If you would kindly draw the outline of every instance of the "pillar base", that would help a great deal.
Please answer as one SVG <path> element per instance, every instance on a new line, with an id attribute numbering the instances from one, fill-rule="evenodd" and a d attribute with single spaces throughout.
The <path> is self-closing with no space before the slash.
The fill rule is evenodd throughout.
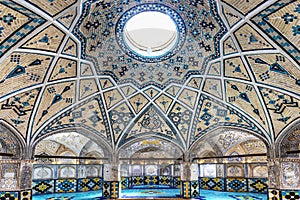
<path id="1" fill-rule="evenodd" d="M 119 181 L 104 181 L 103 186 L 103 198 L 106 199 L 115 199 L 119 198 Z"/>

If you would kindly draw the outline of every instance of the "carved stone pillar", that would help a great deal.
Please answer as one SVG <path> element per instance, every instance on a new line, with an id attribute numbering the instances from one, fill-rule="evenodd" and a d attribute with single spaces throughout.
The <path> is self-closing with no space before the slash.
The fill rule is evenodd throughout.
<path id="1" fill-rule="evenodd" d="M 1 168 L 0 178 L 1 182 L 0 183 L 1 187 L 0 188 L 0 193 L 4 194 L 7 198 L 12 199 L 27 199 L 27 200 L 31 199 L 31 194 L 32 172 L 32 162 L 29 160 L 1 160 L 0 163 L 0 170 Z"/>
<path id="2" fill-rule="evenodd" d="M 182 165 L 181 170 L 182 168 L 181 173 L 181 180 L 184 181 L 190 181 L 191 179 L 191 163 L 189 162 L 183 162 Z"/>
<path id="3" fill-rule="evenodd" d="M 186 152 L 183 157 L 183 161 L 181 165 L 181 195 L 182 197 L 187 199 L 191 198 L 191 164 L 190 160 L 189 153 Z"/>
<path id="4" fill-rule="evenodd" d="M 110 160 L 112 161 L 108 164 L 104 164 L 104 174 L 103 193 L 103 198 L 112 199 L 117 199 L 119 196 L 119 179 L 118 181 L 119 175 L 119 165 L 117 160 L 116 157 L 114 157 Z"/>
<path id="5" fill-rule="evenodd" d="M 279 159 L 268 159 L 268 172 L 269 188 L 280 188 L 280 177 L 279 179 L 280 171 L 280 163 Z"/>

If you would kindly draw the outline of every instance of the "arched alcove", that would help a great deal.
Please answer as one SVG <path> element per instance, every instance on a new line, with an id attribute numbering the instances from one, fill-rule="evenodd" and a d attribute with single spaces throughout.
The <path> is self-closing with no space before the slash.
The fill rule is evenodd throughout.
<path id="1" fill-rule="evenodd" d="M 287 131 L 283 134 L 281 140 L 278 140 L 278 142 L 276 145 L 276 149 L 279 154 L 279 157 L 282 158 L 300 158 L 299 154 L 300 148 L 300 125 L 297 125 Z"/>
<path id="2" fill-rule="evenodd" d="M 266 192 L 268 185 L 267 186 L 268 178 L 267 155 L 268 148 L 264 140 L 256 135 L 255 135 L 250 132 L 240 129 L 219 128 L 203 136 L 190 150 L 191 158 L 194 162 L 198 163 L 200 181 L 202 189 L 232 191 L 255 191 L 255 182 L 260 182 L 264 192 Z M 244 185 L 244 189 L 234 186 L 235 184 Z"/>
<path id="3" fill-rule="evenodd" d="M 102 164 L 110 158 L 111 154 L 111 150 L 105 147 L 104 143 L 90 136 L 88 137 L 84 134 L 76 132 L 68 131 L 50 134 L 46 137 L 44 137 L 36 142 L 33 148 L 33 157 L 35 157 L 34 168 L 34 181 L 42 179 L 44 180 L 69 179 L 98 177 L 102 177 L 103 173 L 102 171 L 103 167 Z M 37 157 L 42 156 L 44 157 Z"/>
<path id="4" fill-rule="evenodd" d="M 19 138 L 18 138 L 16 133 L 12 132 L 8 127 L 1 123 L 0 124 L 0 152 L 6 154 L 13 154 L 10 156 L 0 156 L 1 159 L 20 159 L 24 158 L 25 149 L 23 144 Z"/>
<path id="5" fill-rule="evenodd" d="M 183 156 L 183 152 L 181 148 L 175 144 L 171 142 L 158 137 L 147 137 L 145 138 L 141 138 L 126 144 L 119 149 L 118 153 L 118 157 L 120 165 L 120 175 L 122 182 L 122 188 L 126 188 L 139 186 L 144 185 L 146 186 L 157 185 L 169 187 L 177 187 L 177 185 L 174 186 L 173 181 L 175 179 L 180 179 L 181 164 Z"/>

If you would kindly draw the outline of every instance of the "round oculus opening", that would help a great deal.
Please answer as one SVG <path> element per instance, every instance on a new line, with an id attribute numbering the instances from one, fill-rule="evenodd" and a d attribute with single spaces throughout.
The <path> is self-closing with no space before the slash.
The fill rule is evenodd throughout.
<path id="1" fill-rule="evenodd" d="M 170 16 L 161 12 L 155 11 L 145 11 L 137 14 L 130 18 L 125 25 L 123 33 L 124 40 L 128 47 L 139 55 L 150 58 L 159 57 L 167 53 L 173 49 L 176 45 L 178 38 L 178 33 L 176 24 Z"/>

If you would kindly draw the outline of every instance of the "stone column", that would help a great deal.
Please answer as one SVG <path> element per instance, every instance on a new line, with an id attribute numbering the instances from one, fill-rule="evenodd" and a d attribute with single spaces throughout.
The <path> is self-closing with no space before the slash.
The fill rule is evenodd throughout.
<path id="1" fill-rule="evenodd" d="M 29 160 L 1 160 L 0 163 L 1 167 L 0 168 L 1 169 L 0 178 L 1 182 L 0 183 L 0 196 L 5 196 L 7 200 L 8 199 L 15 199 L 30 200 L 31 198 L 31 194 L 32 172 L 32 162 Z"/>
<path id="2" fill-rule="evenodd" d="M 31 160 L 22 160 L 21 163 L 19 180 L 20 184 L 20 188 L 19 199 L 26 200 L 32 199 L 31 198 L 32 189 L 31 191 L 32 184 L 33 172 L 33 165 Z"/>
<path id="3" fill-rule="evenodd" d="M 269 174 L 269 199 L 275 200 L 284 199 L 299 199 L 300 193 L 300 159 L 298 158 L 273 158 L 268 160 Z"/>
<path id="4" fill-rule="evenodd" d="M 103 193 L 103 198 L 112 199 L 117 199 L 119 196 L 119 179 L 118 181 L 119 175 L 119 165 L 116 156 L 112 156 L 112 159 L 111 159 L 109 164 L 104 164 L 104 174 Z"/>
<path id="5" fill-rule="evenodd" d="M 183 156 L 183 161 L 181 165 L 181 195 L 183 198 L 187 198 L 187 199 L 191 198 L 191 164 L 189 154 L 187 151 Z"/>
<path id="6" fill-rule="evenodd" d="M 190 181 L 191 179 L 191 162 L 184 161 L 181 166 L 181 180 L 184 181 Z"/>

